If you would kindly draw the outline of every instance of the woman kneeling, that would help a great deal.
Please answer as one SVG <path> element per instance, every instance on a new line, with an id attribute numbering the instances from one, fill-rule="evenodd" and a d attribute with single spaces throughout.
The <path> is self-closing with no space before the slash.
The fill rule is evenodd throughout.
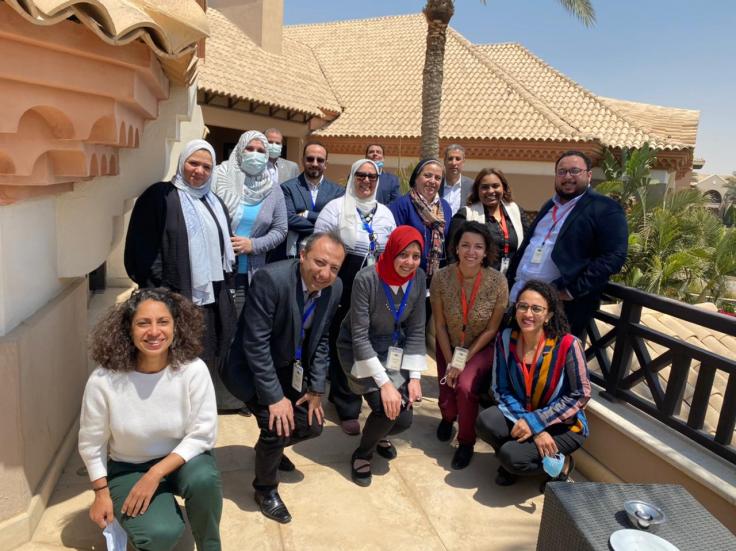
<path id="1" fill-rule="evenodd" d="M 95 495 L 89 516 L 102 528 L 117 518 L 139 551 L 169 550 L 174 547 L 186 525 L 173 495 L 183 496 L 198 550 L 217 551 L 221 549 L 219 527 L 222 505 L 222 489 L 220 475 L 211 452 L 216 440 L 217 416 L 214 388 L 206 364 L 196 356 L 201 352 L 202 313 L 184 297 L 163 288 L 138 290 L 125 302 L 116 306 L 98 324 L 92 334 L 91 356 L 100 366 L 90 376 L 84 392 L 79 435 L 79 451 L 88 471 Z"/>
<path id="2" fill-rule="evenodd" d="M 387 459 L 396 457 L 396 450 L 387 437 L 405 430 L 411 425 L 413 417 L 412 404 L 421 399 L 420 375 L 426 368 L 425 317 L 426 275 L 419 267 L 424 243 L 421 235 L 414 227 L 400 226 L 392 232 L 376 265 L 367 267 L 358 272 L 353 283 L 350 310 L 342 322 L 337 344 L 338 354 L 352 391 L 363 396 L 371 409 L 363 430 L 360 444 L 353 454 L 351 469 L 352 479 L 357 485 L 368 486 L 371 482 L 371 461 L 374 450 Z"/>
<path id="3" fill-rule="evenodd" d="M 505 329 L 497 338 L 494 362 L 494 392 L 499 404 L 480 412 L 476 427 L 478 435 L 492 446 L 500 463 L 496 483 L 503 486 L 513 484 L 518 475 L 533 475 L 547 472 L 550 478 L 565 481 L 575 468 L 571 454 L 581 446 L 588 434 L 587 420 L 583 410 L 590 397 L 590 385 L 584 351 L 579 340 L 569 333 L 569 329 L 557 291 L 548 284 L 530 280 L 523 288 L 515 305 L 515 316 L 510 328 Z"/>

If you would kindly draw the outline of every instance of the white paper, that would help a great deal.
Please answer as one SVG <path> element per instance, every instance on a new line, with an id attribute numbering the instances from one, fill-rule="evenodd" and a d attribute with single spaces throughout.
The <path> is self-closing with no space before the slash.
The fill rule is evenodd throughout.
<path id="1" fill-rule="evenodd" d="M 106 541 L 107 551 L 126 551 L 127 547 L 127 534 L 120 524 L 118 522 L 116 518 L 110 523 L 109 523 L 103 531 L 103 535 Z"/>

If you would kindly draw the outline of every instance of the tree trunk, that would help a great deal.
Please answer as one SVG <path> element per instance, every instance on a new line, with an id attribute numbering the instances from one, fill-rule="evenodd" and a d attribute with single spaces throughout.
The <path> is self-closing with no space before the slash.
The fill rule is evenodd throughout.
<path id="1" fill-rule="evenodd" d="M 422 93 L 421 158 L 439 158 L 439 132 L 446 32 L 450 20 L 454 13 L 454 6 L 452 0 L 428 0 L 423 11 L 428 23 Z"/>

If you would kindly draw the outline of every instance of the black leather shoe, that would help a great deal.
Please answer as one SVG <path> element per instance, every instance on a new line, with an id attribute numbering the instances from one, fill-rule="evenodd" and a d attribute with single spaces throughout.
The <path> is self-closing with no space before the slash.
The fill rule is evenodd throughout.
<path id="1" fill-rule="evenodd" d="M 275 489 L 267 491 L 255 490 L 255 501 L 259 506 L 262 514 L 268 518 L 284 524 L 289 523 L 292 519 L 291 515 Z"/>
<path id="2" fill-rule="evenodd" d="M 291 472 L 295 470 L 295 466 L 291 460 L 284 454 L 283 454 L 278 467 L 279 471 L 287 472 Z"/>
<path id="3" fill-rule="evenodd" d="M 458 470 L 463 469 L 467 467 L 471 461 L 474 451 L 473 445 L 463 444 L 459 444 L 459 445 L 453 457 L 451 465 L 453 470 Z"/>
<path id="4" fill-rule="evenodd" d="M 439 440 L 444 442 L 449 441 L 452 437 L 453 423 L 442 419 L 439 424 L 437 428 L 436 435 Z"/>

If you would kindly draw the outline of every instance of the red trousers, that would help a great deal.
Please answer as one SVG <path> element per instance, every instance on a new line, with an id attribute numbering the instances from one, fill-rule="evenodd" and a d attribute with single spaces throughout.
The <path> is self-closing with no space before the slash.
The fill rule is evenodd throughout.
<path id="1" fill-rule="evenodd" d="M 492 359 L 492 346 L 488 345 L 473 356 L 468 362 L 458 378 L 455 388 L 451 388 L 446 384 L 439 384 L 439 406 L 444 420 L 451 422 L 458 420 L 458 443 L 463 444 L 474 445 L 476 438 L 475 426 L 479 405 L 479 385 L 491 369 Z M 438 377 L 438 382 L 444 378 L 447 368 L 447 362 L 444 357 L 438 343 L 436 343 L 436 354 Z"/>

